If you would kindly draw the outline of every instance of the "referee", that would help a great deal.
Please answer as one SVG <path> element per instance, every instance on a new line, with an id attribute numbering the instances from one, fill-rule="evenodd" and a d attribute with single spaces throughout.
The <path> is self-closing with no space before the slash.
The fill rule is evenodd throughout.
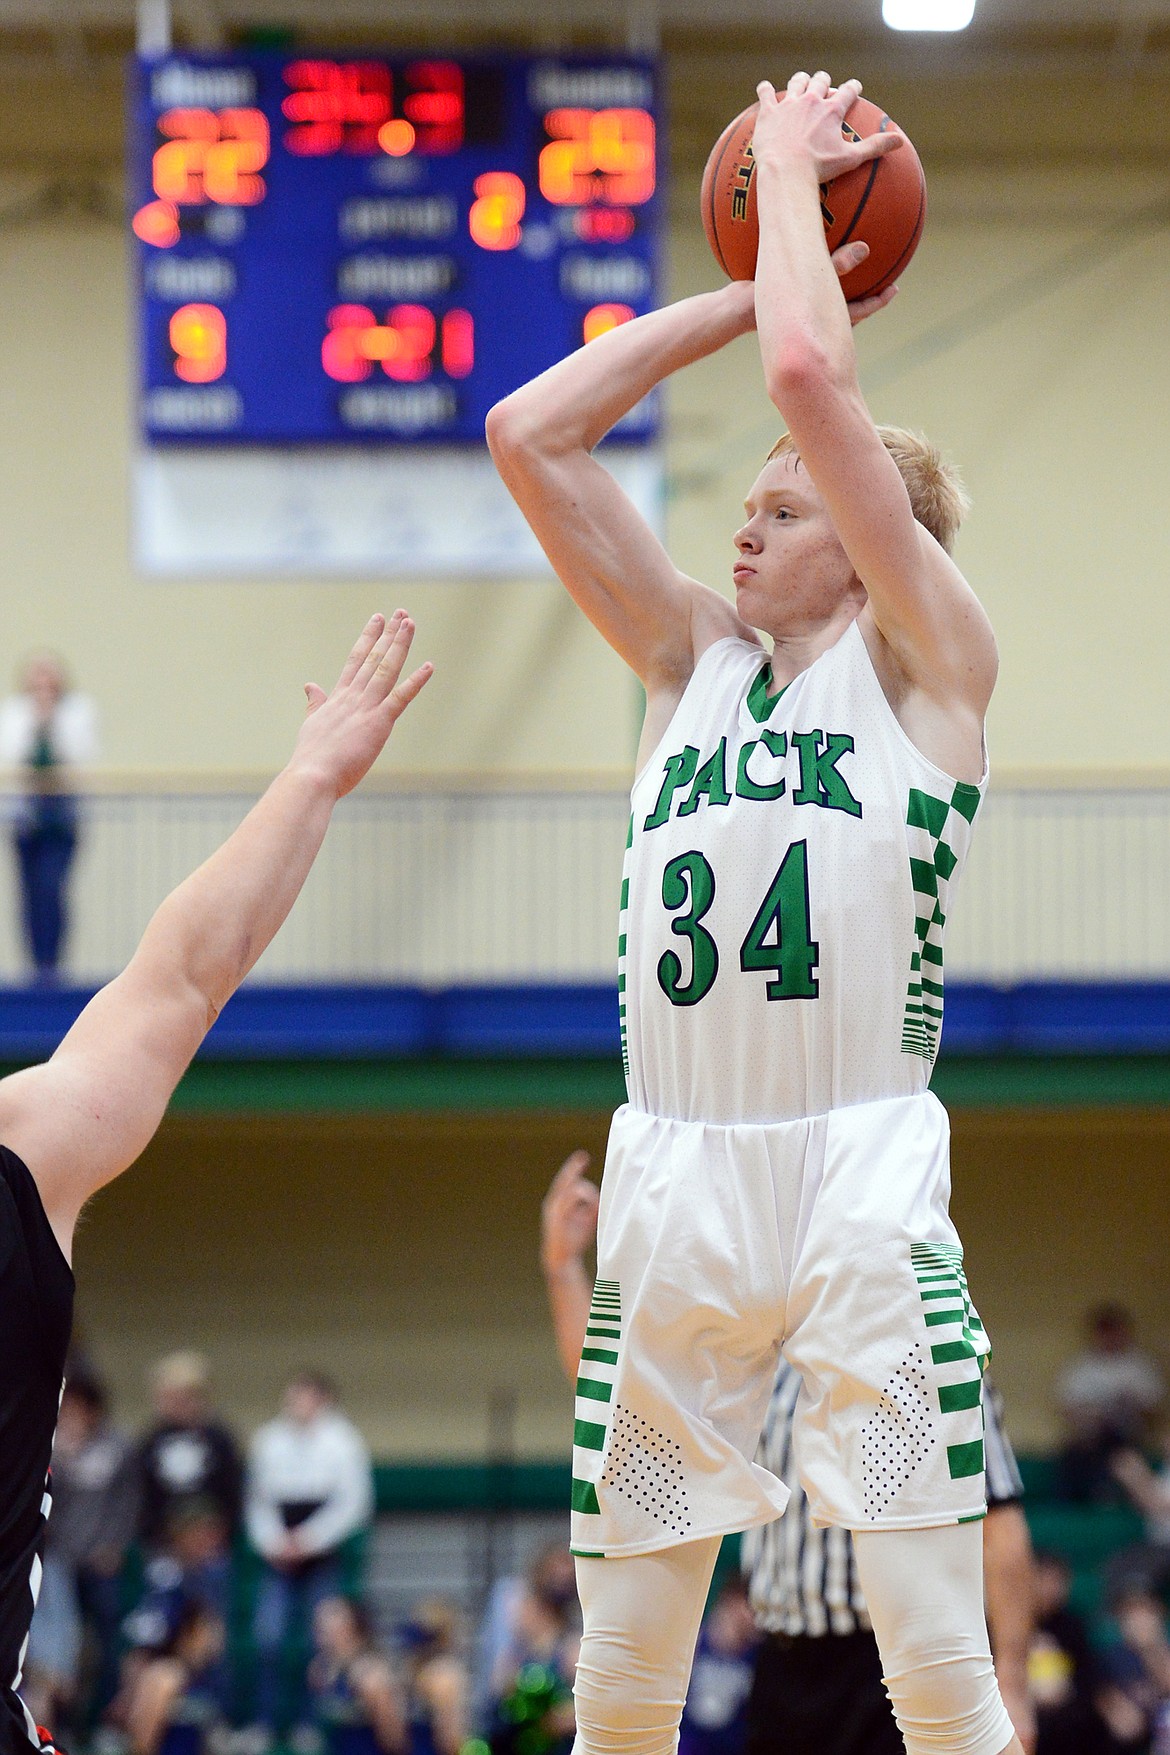
<path id="1" fill-rule="evenodd" d="M 801 1380 L 797 1371 L 781 1360 L 756 1459 L 789 1486 L 792 1496 L 782 1517 L 745 1533 L 742 1552 L 754 1616 L 763 1634 L 749 1701 L 746 1755 L 904 1755 L 905 1746 L 884 1687 L 878 1649 L 859 1584 L 850 1532 L 838 1527 L 814 1528 L 797 1471 L 791 1427 Z M 999 1394 L 984 1383 L 987 1516 L 984 1522 L 984 1573 L 987 1616 L 1000 1690 L 1025 1752 L 1035 1749 L 1035 1717 L 1027 1693 L 1026 1664 L 1032 1625 L 1032 1554 L 1022 1507 L 1022 1481 L 1002 1424 Z M 560 1360 L 570 1380 L 575 1380 L 592 1290 L 583 1258 L 595 1240 L 599 1191 L 587 1175 L 589 1155 L 578 1150 L 562 1164 L 543 1202 L 541 1256 Z"/>
<path id="2" fill-rule="evenodd" d="M 782 1518 L 744 1533 L 742 1555 L 755 1621 L 764 1633 L 748 1703 L 747 1755 L 904 1755 L 904 1745 L 882 1682 L 880 1659 L 858 1579 L 850 1533 L 840 1527 L 814 1528 L 797 1471 L 791 1432 L 800 1383 L 799 1373 L 781 1360 L 756 1460 L 782 1479 L 793 1494 Z M 1022 1484 L 1012 1450 L 1003 1430 L 999 1394 L 984 1383 L 987 1514 L 984 1525 L 984 1572 L 986 1607 L 997 1676 L 1004 1701 L 1026 1751 L 1035 1747 L 1035 1724 L 1027 1695 L 1026 1667 L 1031 1625 L 1031 1549 L 1021 1504 Z"/>

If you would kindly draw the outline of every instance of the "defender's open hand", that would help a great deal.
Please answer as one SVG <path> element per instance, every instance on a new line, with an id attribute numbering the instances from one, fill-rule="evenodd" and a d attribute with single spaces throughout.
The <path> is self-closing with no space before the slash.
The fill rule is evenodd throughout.
<path id="1" fill-rule="evenodd" d="M 352 649 L 335 687 L 328 695 L 317 684 L 306 684 L 308 712 L 295 746 L 290 768 L 318 773 L 340 798 L 362 779 L 384 746 L 397 719 L 430 678 L 434 666 L 427 662 L 400 681 L 416 628 L 406 612 L 398 610 L 387 623 L 381 614 L 373 615 Z"/>
<path id="2" fill-rule="evenodd" d="M 848 80 L 839 88 L 833 87 L 829 75 L 822 71 L 810 76 L 800 71 L 790 78 L 783 103 L 769 80 L 758 84 L 759 110 L 751 147 L 757 163 L 803 157 L 810 160 L 817 183 L 824 183 L 902 146 L 901 136 L 893 128 L 855 142 L 842 133 L 842 121 L 862 90 L 860 81 Z"/>
<path id="3" fill-rule="evenodd" d="M 600 1190 L 587 1176 L 591 1160 L 587 1152 L 578 1149 L 568 1157 L 555 1176 L 544 1198 L 541 1217 L 541 1245 L 542 1263 L 546 1274 L 555 1275 L 578 1262 L 596 1238 Z"/>

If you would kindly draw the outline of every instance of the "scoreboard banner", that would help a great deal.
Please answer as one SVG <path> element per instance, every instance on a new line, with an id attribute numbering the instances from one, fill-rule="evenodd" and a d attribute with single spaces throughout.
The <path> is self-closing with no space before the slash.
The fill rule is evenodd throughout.
<path id="1" fill-rule="evenodd" d="M 252 52 L 141 59 L 134 64 L 130 167 L 139 313 L 140 431 L 147 446 L 482 444 L 485 415 L 495 401 L 572 350 L 656 304 L 661 205 L 656 68 L 645 59 L 436 54 L 337 56 Z M 616 437 L 634 447 L 657 437 L 657 400 L 650 397 L 623 421 Z"/>

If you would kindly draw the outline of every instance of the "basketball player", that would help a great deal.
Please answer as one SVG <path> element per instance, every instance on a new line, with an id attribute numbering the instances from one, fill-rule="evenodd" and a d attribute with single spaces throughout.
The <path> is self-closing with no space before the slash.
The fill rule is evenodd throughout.
<path id="1" fill-rule="evenodd" d="M 398 717 L 428 680 L 430 664 L 399 680 L 415 630 L 401 610 L 387 622 L 375 615 L 361 634 L 331 695 L 308 685 L 308 712 L 287 765 L 227 842 L 158 908 L 127 968 L 89 1003 L 49 1061 L 0 1080 L 0 1534 L 0 1755 L 29 1755 L 30 1748 L 52 1748 L 50 1734 L 38 1731 L 17 1693 L 40 1576 L 43 1533 L 51 1502 L 48 1469 L 72 1314 L 71 1246 L 76 1219 L 91 1196 L 132 1164 L 153 1136 L 181 1076 L 218 1013 L 278 930 L 306 879 L 338 799 L 357 785 L 383 747 Z"/>
<path id="2" fill-rule="evenodd" d="M 577 1679 L 578 1742 L 585 1755 L 668 1755 L 674 1746 L 696 1631 L 721 1535 L 778 1517 L 789 1489 L 753 1460 L 780 1349 L 802 1377 L 795 1440 L 814 1522 L 849 1528 L 896 1715 L 910 1755 L 1021 1755 L 994 1679 L 984 1616 L 979 1522 L 985 1511 L 980 1383 L 988 1342 L 968 1297 L 959 1242 L 950 1220 L 947 1116 L 927 1088 L 941 1021 L 942 930 L 986 781 L 982 726 L 997 667 L 988 619 L 947 553 L 963 506 L 960 489 L 924 441 L 875 427 L 858 387 L 849 315 L 825 247 L 818 185 L 894 149 L 894 134 L 850 142 L 841 124 L 860 87 L 795 74 L 783 102 L 763 83 L 754 146 L 761 233 L 756 284 L 724 287 L 628 323 L 571 356 L 495 408 L 488 429 L 498 468 L 572 595 L 643 681 L 647 695 L 619 924 L 620 989 L 629 1098 L 613 1119 L 603 1187 L 598 1278 L 578 1383 L 572 1526 L 585 1628 Z M 766 384 L 789 430 L 749 490 L 733 575 L 736 605 L 681 574 L 590 452 L 604 434 L 659 381 L 756 326 Z"/>
<path id="3" fill-rule="evenodd" d="M 895 1755 L 904 1748 L 881 1679 L 881 1665 L 859 1581 L 850 1532 L 840 1527 L 818 1528 L 812 1523 L 794 1452 L 793 1425 L 802 1380 L 782 1357 L 769 1401 L 756 1459 L 788 1486 L 791 1496 L 783 1519 L 747 1531 L 742 1556 L 752 1610 L 763 1637 L 757 1652 L 746 1724 L 746 1755 Z M 1027 1659 L 1034 1619 L 1032 1549 L 1022 1505 L 1023 1485 L 1003 1423 L 1001 1399 L 986 1379 L 984 1389 L 987 1516 L 983 1523 L 985 1602 L 997 1677 L 1013 1723 L 1026 1752 L 1035 1748 L 1036 1724 L 1027 1681 Z M 574 1383 L 586 1339 L 592 1288 L 584 1259 L 596 1236 L 599 1191 L 588 1175 L 589 1155 L 577 1150 L 563 1163 L 546 1192 L 541 1215 L 541 1260 L 559 1355 L 570 1382 Z"/>

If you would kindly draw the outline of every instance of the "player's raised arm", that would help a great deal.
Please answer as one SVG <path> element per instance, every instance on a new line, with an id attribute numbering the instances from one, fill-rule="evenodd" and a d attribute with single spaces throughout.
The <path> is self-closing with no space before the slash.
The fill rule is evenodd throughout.
<path id="1" fill-rule="evenodd" d="M 990 626 L 974 595 L 941 546 L 915 521 L 902 480 L 875 427 L 859 387 L 849 316 L 825 247 L 818 186 L 869 158 L 898 148 L 899 136 L 886 132 L 855 143 L 842 138 L 841 121 L 861 89 L 853 80 L 834 90 L 826 73 L 793 75 L 782 103 L 767 81 L 759 87 L 760 111 L 753 141 L 761 225 L 755 307 L 767 387 L 824 502 L 843 546 L 869 597 L 869 613 L 909 683 L 980 723 L 995 679 L 996 657 Z"/>
<path id="2" fill-rule="evenodd" d="M 488 414 L 487 437 L 498 470 L 567 589 L 599 630 L 653 693 L 661 687 L 682 692 L 694 662 L 693 613 L 697 593 L 717 616 L 721 601 L 678 571 L 643 518 L 591 452 L 604 435 L 656 385 L 677 370 L 712 353 L 754 325 L 750 284 L 734 283 L 715 292 L 698 295 L 623 324 L 576 351 L 500 403 Z M 725 633 L 735 626 L 734 612 L 724 605 Z"/>
<path id="3" fill-rule="evenodd" d="M 310 684 L 308 713 L 288 763 L 228 841 L 158 907 L 128 968 L 90 1001 L 49 1062 L 0 1081 L 0 1140 L 24 1160 L 37 1183 L 48 1217 L 67 1255 L 77 1214 L 91 1194 L 133 1163 L 155 1132 L 176 1085 L 214 1019 L 285 920 L 322 843 L 335 803 L 363 777 L 384 745 L 399 715 L 429 679 L 430 664 L 401 676 L 415 630 L 408 617 L 398 611 L 388 624 L 378 615 L 367 624 L 330 695 Z"/>

